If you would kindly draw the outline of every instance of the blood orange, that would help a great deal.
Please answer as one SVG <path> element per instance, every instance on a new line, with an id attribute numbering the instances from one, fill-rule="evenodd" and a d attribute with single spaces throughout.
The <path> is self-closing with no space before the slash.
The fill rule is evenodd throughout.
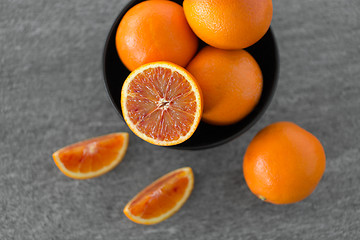
<path id="1" fill-rule="evenodd" d="M 195 131 L 200 121 L 203 108 L 203 103 L 201 91 L 194 77 L 185 69 L 175 64 L 168 62 L 156 62 L 144 65 L 132 72 L 125 81 L 122 89 L 121 100 L 121 105 L 124 118 L 130 129 L 137 135 L 144 140 L 156 145 L 168 146 L 178 144 L 188 139 Z"/>
<path id="2" fill-rule="evenodd" d="M 129 219 L 137 223 L 149 225 L 158 223 L 168 218 L 178 211 L 186 201 L 192 192 L 194 182 L 194 178 L 192 170 L 190 167 L 184 167 L 171 172 L 158 179 L 140 192 L 125 206 L 124 213 Z"/>
<path id="3" fill-rule="evenodd" d="M 128 133 L 115 133 L 107 135 L 85 140 L 65 147 L 57 151 L 52 155 L 56 165 L 66 176 L 77 179 L 84 179 L 91 178 L 102 175 L 116 167 L 122 160 L 126 152 L 128 145 Z"/>

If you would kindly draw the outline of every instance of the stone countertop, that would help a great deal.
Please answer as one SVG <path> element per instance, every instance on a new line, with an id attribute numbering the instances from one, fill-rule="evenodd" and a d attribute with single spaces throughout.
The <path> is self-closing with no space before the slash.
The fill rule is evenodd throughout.
<path id="1" fill-rule="evenodd" d="M 356 0 L 341 1 L 313 0 L 274 0 L 274 14 L 272 26 L 278 41 L 281 63 L 278 88 L 270 106 L 259 122 L 243 135 L 229 143 L 213 149 L 198 151 L 181 151 L 153 146 L 141 140 L 131 133 L 129 149 L 122 163 L 111 172 L 98 178 L 82 181 L 66 178 L 55 165 L 50 155 L 59 148 L 83 139 L 117 131 L 130 131 L 122 122 L 108 99 L 103 82 L 101 64 L 104 42 L 114 19 L 127 1 L 121 0 L 76 0 L 51 1 L 45 0 L 0 1 L 0 235 L 0 239 L 148 239 L 201 239 L 360 239 L 360 79 L 360 2 Z M 327 157 L 327 167 L 322 180 L 312 195 L 304 201 L 292 205 L 278 206 L 261 202 L 247 189 L 242 172 L 242 159 L 248 143 L 256 133 L 266 125 L 281 120 L 293 121 L 317 136 L 324 145 Z M 163 223 L 152 226 L 143 226 L 130 222 L 122 213 L 123 206 L 140 190 L 159 176 L 182 166 L 191 166 L 195 171 L 196 184 L 192 195 L 181 210 Z"/>

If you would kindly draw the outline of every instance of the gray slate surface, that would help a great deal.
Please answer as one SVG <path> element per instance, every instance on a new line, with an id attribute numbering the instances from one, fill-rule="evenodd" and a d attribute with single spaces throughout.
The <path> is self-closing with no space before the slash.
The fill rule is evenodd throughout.
<path id="1" fill-rule="evenodd" d="M 360 2 L 356 0 L 341 1 L 337 0 L 274 0 L 274 14 L 272 26 L 278 40 L 281 63 L 279 85 L 272 104 L 260 121 L 245 134 L 228 144 L 209 150 L 191 152 L 155 147 L 130 134 L 130 145 L 124 161 L 113 171 L 99 178 L 83 181 L 75 181 L 64 176 L 54 164 L 50 154 L 59 148 L 82 139 L 117 131 L 130 131 L 120 119 L 107 98 L 102 79 L 101 60 L 104 42 L 112 22 L 127 1 L 71 0 L 54 1 L 44 0 L 0 0 L 0 9 L 0 239 L 155 239 L 235 239 L 360 239 L 360 233 L 360 79 Z M 280 206 L 263 203 L 250 193 L 244 181 L 242 170 L 242 157 L 250 140 L 264 126 L 279 120 L 293 121 L 316 135 L 323 143 L 327 156 L 327 166 L 325 174 L 317 189 L 309 198 L 297 204 Z M 141 226 L 127 220 L 122 213 L 122 209 L 128 200 L 145 186 L 164 173 L 186 165 L 195 169 L 196 186 L 189 200 L 177 214 L 163 223 L 153 226 Z"/>

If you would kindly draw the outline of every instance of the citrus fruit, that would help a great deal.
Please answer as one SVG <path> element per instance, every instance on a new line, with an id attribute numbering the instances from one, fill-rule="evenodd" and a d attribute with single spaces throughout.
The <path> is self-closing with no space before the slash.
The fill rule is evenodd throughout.
<path id="1" fill-rule="evenodd" d="M 318 184 L 325 170 L 326 160 L 325 153 L 322 145 L 316 137 L 304 129 L 293 123 L 289 122 L 277 122 L 266 127 L 256 135 L 249 145 L 244 156 L 243 169 L 245 179 L 248 186 L 253 193 L 261 199 L 274 204 L 288 204 L 297 202 L 302 200 L 309 196 L 314 190 Z"/>
<path id="2" fill-rule="evenodd" d="M 145 1 L 136 5 L 127 12 L 122 19 L 118 27 L 115 41 L 118 54 L 125 66 L 131 71 L 146 63 L 158 61 L 169 61 L 185 67 L 197 51 L 198 43 L 198 39 L 189 26 L 186 20 L 183 9 L 181 6 L 171 1 Z"/>
<path id="3" fill-rule="evenodd" d="M 125 207 L 123 211 L 128 218 L 136 223 L 149 225 L 158 223 L 170 217 L 181 208 L 191 194 L 194 183 L 194 178 L 192 170 L 190 167 L 184 167 L 171 172 L 158 179 L 144 189 L 133 198 Z"/>
<path id="4" fill-rule="evenodd" d="M 272 0 L 188 0 L 184 0 L 183 5 L 187 21 L 192 29 L 198 37 L 208 44 L 215 47 L 223 49 L 238 49 L 245 48 L 254 44 L 266 33 L 271 23 L 273 11 Z"/>
<path id="5" fill-rule="evenodd" d="M 261 70 L 255 59 L 249 53 L 244 50 L 226 50 L 218 49 L 213 47 L 207 46 L 200 51 L 188 65 L 187 69 L 196 79 L 203 93 L 204 101 L 204 105 L 203 120 L 211 124 L 220 125 L 225 125 L 232 124 L 240 120 L 250 113 L 259 101 L 262 92 L 263 80 Z"/>
<path id="6" fill-rule="evenodd" d="M 178 144 L 188 139 L 195 131 L 200 121 L 203 107 L 201 91 L 196 81 L 190 73 L 180 66 L 167 62 L 156 62 L 143 65 L 131 73 L 125 81 L 122 88 L 121 97 L 121 104 L 123 116 L 130 129 L 138 136 L 146 141 L 156 145 L 168 146 Z"/>
<path id="7" fill-rule="evenodd" d="M 118 165 L 122 160 L 126 152 L 128 145 L 128 133 L 114 133 L 85 140 L 65 147 L 57 151 L 52 155 L 56 165 L 66 176 L 77 179 L 84 179 L 96 177 L 106 173 Z"/>

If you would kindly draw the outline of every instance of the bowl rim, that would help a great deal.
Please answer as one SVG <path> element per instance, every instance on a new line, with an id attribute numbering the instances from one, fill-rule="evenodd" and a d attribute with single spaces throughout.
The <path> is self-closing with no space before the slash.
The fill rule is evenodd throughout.
<path id="1" fill-rule="evenodd" d="M 138 1 L 136 0 L 131 0 L 129 3 L 124 6 L 113 22 L 110 29 L 108 30 L 106 40 L 103 49 L 102 58 L 102 62 L 103 82 L 104 83 L 106 89 L 108 98 L 109 98 L 111 103 L 113 106 L 117 111 L 123 121 L 124 121 L 122 115 L 121 116 L 122 109 L 119 109 L 115 101 L 110 93 L 110 88 L 108 83 L 108 79 L 106 75 L 106 60 L 107 50 L 109 46 L 111 40 L 112 34 L 111 34 L 114 30 L 118 28 L 118 23 L 120 20 L 132 6 L 134 1 Z"/>
<path id="2" fill-rule="evenodd" d="M 208 144 L 205 146 L 181 146 L 181 144 L 172 146 L 166 146 L 167 148 L 181 150 L 202 150 L 217 147 L 233 140 L 243 134 L 258 122 L 265 112 L 271 103 L 276 91 L 278 83 L 280 64 L 279 51 L 277 42 L 273 31 L 271 25 L 270 26 L 267 32 L 264 36 L 269 33 L 271 36 L 272 43 L 274 51 L 274 59 L 276 63 L 274 70 L 274 74 L 272 88 L 268 95 L 268 99 L 263 103 L 261 108 L 258 113 L 254 116 L 252 120 L 239 131 L 228 137 L 212 143 Z M 108 84 L 109 80 L 106 75 L 106 61 L 107 51 L 112 37 L 112 33 L 118 28 L 118 23 L 128 10 L 133 6 L 134 2 L 138 1 L 140 0 L 132 0 L 124 6 L 113 22 L 111 27 L 108 32 L 103 50 L 102 59 L 103 83 L 104 83 L 108 98 L 109 98 L 111 103 L 116 110 L 123 122 L 122 109 L 119 109 L 117 103 L 116 105 L 115 100 L 110 92 L 110 88 Z M 163 147 L 162 145 L 157 147 Z"/>

